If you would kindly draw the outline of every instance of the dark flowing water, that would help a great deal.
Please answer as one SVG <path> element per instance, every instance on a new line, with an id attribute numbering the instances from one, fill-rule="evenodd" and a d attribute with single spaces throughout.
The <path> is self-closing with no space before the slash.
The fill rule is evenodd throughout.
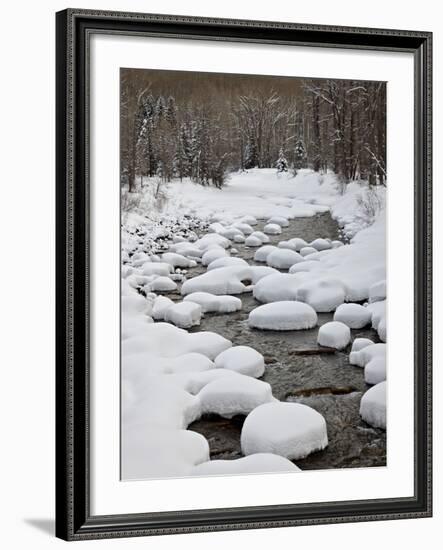
<path id="1" fill-rule="evenodd" d="M 260 305 L 249 292 L 239 296 L 244 304 L 241 311 L 229 314 L 205 314 L 199 327 L 195 327 L 192 331 L 213 331 L 232 341 L 233 345 L 248 345 L 264 355 L 266 368 L 262 379 L 272 385 L 273 395 L 280 400 L 303 403 L 312 407 L 324 416 L 327 424 L 329 443 L 326 449 L 295 462 L 302 469 L 317 469 L 380 466 L 386 465 L 386 431 L 373 428 L 360 419 L 359 410 L 361 396 L 370 387 L 364 382 L 363 369 L 350 365 L 348 361 L 350 346 L 343 351 L 319 350 L 316 342 L 318 329 L 295 331 L 264 331 L 250 328 L 247 323 L 248 316 L 251 310 Z M 188 428 L 204 435 L 209 442 L 212 459 L 233 459 L 241 457 L 240 435 L 244 417 L 239 416 L 229 420 L 211 414 L 195 422 Z M 271 245 L 298 236 L 309 242 L 318 237 L 340 238 L 338 225 L 327 212 L 309 218 L 299 218 L 290 221 L 289 227 L 284 228 L 281 235 L 271 237 Z M 256 250 L 237 243 L 233 245 L 239 252 L 237 256 L 243 258 L 251 264 Z M 352 331 L 352 337 L 367 337 L 379 342 L 376 332 L 369 328 Z M 318 314 L 319 326 L 333 319 L 333 314 Z M 205 268 L 199 266 L 189 271 L 188 278 L 204 272 Z M 263 223 L 253 229 L 262 230 Z M 181 300 L 178 295 L 169 297 Z"/>

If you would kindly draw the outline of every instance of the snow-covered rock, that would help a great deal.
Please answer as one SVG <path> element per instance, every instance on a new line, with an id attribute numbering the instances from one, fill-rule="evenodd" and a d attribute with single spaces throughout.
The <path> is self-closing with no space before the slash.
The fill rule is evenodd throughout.
<path id="1" fill-rule="evenodd" d="M 377 328 L 377 332 L 379 337 L 382 342 L 386 342 L 387 338 L 387 323 L 386 316 L 384 316 L 379 323 Z"/>
<path id="2" fill-rule="evenodd" d="M 269 218 L 267 223 L 270 224 L 276 224 L 282 227 L 287 227 L 289 226 L 289 222 L 287 218 L 280 216 L 271 216 L 273 217 Z"/>
<path id="3" fill-rule="evenodd" d="M 207 250 L 215 245 L 227 249 L 230 245 L 230 240 L 217 233 L 208 233 L 199 239 L 193 244 L 202 250 Z"/>
<path id="4" fill-rule="evenodd" d="M 271 453 L 256 453 L 248 456 L 232 460 L 213 460 L 199 464 L 193 468 L 192 475 L 198 476 L 247 474 L 281 472 L 302 472 L 299 468 L 289 460 L 281 456 Z"/>
<path id="5" fill-rule="evenodd" d="M 386 280 L 382 280 L 370 286 L 369 291 L 369 302 L 372 303 L 380 301 L 386 300 Z"/>
<path id="6" fill-rule="evenodd" d="M 188 301 L 182 301 L 184 302 L 177 303 L 167 309 L 164 316 L 165 321 L 170 322 L 180 328 L 189 328 L 200 324 L 202 309 L 200 305 L 196 303 Z"/>
<path id="7" fill-rule="evenodd" d="M 331 245 L 333 249 L 338 248 L 344 246 L 344 243 L 338 240 L 333 240 L 331 243 Z"/>
<path id="8" fill-rule="evenodd" d="M 266 244 L 270 242 L 270 240 L 269 238 L 264 232 L 260 231 L 255 231 L 249 236 L 258 238 L 261 242 L 262 244 Z"/>
<path id="9" fill-rule="evenodd" d="M 351 350 L 351 352 L 356 352 L 360 351 L 365 347 L 374 343 L 373 341 L 367 338 L 356 338 L 353 342 Z"/>
<path id="10" fill-rule="evenodd" d="M 386 358 L 383 356 L 378 356 L 370 360 L 366 365 L 364 369 L 364 375 L 366 383 L 373 385 L 377 384 L 386 380 Z"/>
<path id="11" fill-rule="evenodd" d="M 164 320 L 166 312 L 170 307 L 174 305 L 174 302 L 169 298 L 162 296 L 158 296 L 155 300 L 153 304 L 152 313 L 152 317 L 156 320 Z"/>
<path id="12" fill-rule="evenodd" d="M 249 247 L 258 247 L 262 245 L 263 243 L 261 239 L 253 235 L 250 235 L 245 239 L 244 244 Z"/>
<path id="13" fill-rule="evenodd" d="M 250 268 L 251 274 L 251 278 L 252 282 L 254 285 L 257 283 L 262 279 L 267 277 L 271 275 L 279 274 L 279 272 L 275 269 L 271 267 L 267 266 L 251 266 Z"/>
<path id="14" fill-rule="evenodd" d="M 142 267 L 142 275 L 148 276 L 155 275 L 164 276 L 168 276 L 173 270 L 172 266 L 168 263 L 164 262 L 145 262 Z"/>
<path id="15" fill-rule="evenodd" d="M 171 246 L 169 250 L 172 252 L 179 254 L 188 258 L 201 258 L 204 251 L 194 244 L 186 242 L 180 242 Z"/>
<path id="16" fill-rule="evenodd" d="M 221 257 L 216 259 L 209 264 L 206 271 L 210 271 L 214 269 L 236 265 L 248 266 L 248 263 L 244 259 L 227 256 Z"/>
<path id="17" fill-rule="evenodd" d="M 306 246 L 302 248 L 301 248 L 299 252 L 301 256 L 305 257 L 317 252 L 317 249 L 314 248 L 310 246 Z"/>
<path id="18" fill-rule="evenodd" d="M 349 327 L 343 323 L 337 321 L 333 321 L 322 325 L 319 329 L 317 342 L 322 346 L 334 348 L 340 350 L 346 347 L 350 343 L 351 335 Z"/>
<path id="19" fill-rule="evenodd" d="M 174 236 L 173 237 L 172 241 L 174 244 L 178 243 L 185 242 L 188 240 L 182 236 L 176 235 Z"/>
<path id="20" fill-rule="evenodd" d="M 240 299 L 234 296 L 224 295 L 219 296 L 205 292 L 195 292 L 184 297 L 184 301 L 188 301 L 196 303 L 200 305 L 203 313 L 211 312 L 228 313 L 240 310 L 242 307 L 242 303 Z"/>
<path id="21" fill-rule="evenodd" d="M 246 238 L 244 237 L 246 236 L 242 235 L 239 234 L 234 236 L 233 241 L 240 244 L 245 243 Z"/>
<path id="22" fill-rule="evenodd" d="M 291 266 L 288 272 L 291 274 L 295 273 L 304 272 L 308 272 L 318 270 L 318 272 L 320 272 L 319 268 L 321 268 L 318 261 L 313 261 L 304 259 L 306 260 L 303 261 L 298 263 Z"/>
<path id="23" fill-rule="evenodd" d="M 281 249 L 277 248 L 268 255 L 266 261 L 269 266 L 280 269 L 289 269 L 293 265 L 304 261 L 303 257 L 298 253 L 292 250 L 286 249 Z"/>
<path id="24" fill-rule="evenodd" d="M 268 257 L 270 253 L 278 249 L 277 248 L 277 247 L 273 245 L 266 245 L 262 246 L 255 252 L 254 259 L 257 262 L 266 262 Z"/>
<path id="25" fill-rule="evenodd" d="M 228 256 L 229 254 L 225 249 L 217 245 L 212 247 L 211 247 L 205 251 L 202 257 L 201 262 L 202 260 L 202 265 L 207 266 L 211 263 L 217 259 L 223 258 Z"/>
<path id="26" fill-rule="evenodd" d="M 263 403 L 267 403 L 273 400 L 271 387 L 269 384 L 251 377 L 240 374 L 235 374 L 235 376 L 224 376 L 213 381 L 202 388 L 198 395 L 200 401 L 202 413 L 214 413 L 226 418 L 231 418 L 236 415 L 246 415 Z"/>
<path id="27" fill-rule="evenodd" d="M 282 230 L 280 225 L 275 223 L 268 223 L 268 224 L 264 226 L 263 231 L 265 234 L 270 235 L 276 235 L 281 234 Z"/>
<path id="28" fill-rule="evenodd" d="M 249 376 L 256 378 L 258 378 L 262 376 L 264 372 L 264 359 L 262 355 L 254 349 L 248 346 L 234 346 L 224 351 L 215 358 L 215 366 L 218 368 L 222 368 L 230 370 Z"/>
<path id="29" fill-rule="evenodd" d="M 238 235 L 243 235 L 244 237 L 244 234 L 239 228 L 234 226 L 230 226 L 219 231 L 219 234 L 225 237 L 230 240 L 234 239 L 234 237 Z"/>
<path id="30" fill-rule="evenodd" d="M 233 224 L 234 226 L 235 227 L 239 229 L 244 235 L 250 235 L 254 231 L 251 225 L 250 225 L 246 223 L 238 222 Z"/>
<path id="31" fill-rule="evenodd" d="M 290 300 L 297 300 L 297 292 L 303 280 L 305 280 L 306 273 L 290 274 L 282 273 L 278 273 L 263 278 L 254 286 L 253 295 L 258 301 L 265 303 Z"/>
<path id="32" fill-rule="evenodd" d="M 171 252 L 167 252 L 162 255 L 162 261 L 167 263 L 171 265 L 175 268 L 177 267 L 182 268 L 191 268 L 196 266 L 198 264 L 194 260 L 190 260 L 184 255 Z"/>
<path id="33" fill-rule="evenodd" d="M 250 226 L 254 226 L 258 224 L 257 220 L 254 216 L 250 215 L 244 215 L 240 220 L 241 223 L 249 224 Z"/>
<path id="34" fill-rule="evenodd" d="M 370 312 L 367 308 L 358 304 L 347 303 L 339 306 L 336 310 L 334 314 L 334 321 L 338 321 L 343 323 L 352 329 L 358 329 L 362 328 L 370 323 L 372 316 Z"/>
<path id="35" fill-rule="evenodd" d="M 304 248 L 308 246 L 308 244 L 304 239 L 297 237 L 293 238 L 292 238 L 288 241 L 292 248 L 293 246 L 295 251 L 300 252 L 302 248 Z"/>
<path id="36" fill-rule="evenodd" d="M 378 343 L 376 344 L 372 343 L 371 345 L 366 346 L 359 351 L 355 351 L 350 353 L 349 359 L 349 363 L 357 366 L 364 367 L 372 359 L 378 356 L 385 357 L 386 355 L 386 344 L 382 343 Z"/>
<path id="37" fill-rule="evenodd" d="M 344 287 L 340 281 L 324 277 L 307 281 L 300 284 L 297 293 L 297 299 L 310 305 L 318 312 L 330 312 L 336 309 L 339 305 L 343 304 L 346 293 Z"/>
<path id="38" fill-rule="evenodd" d="M 183 283 L 181 290 L 182 295 L 186 295 L 195 292 L 206 292 L 217 295 L 234 294 L 240 294 L 247 291 L 250 288 L 241 281 L 250 281 L 252 276 L 251 268 L 239 265 L 235 266 L 225 267 L 209 271 L 201 275 L 188 280 Z"/>
<path id="39" fill-rule="evenodd" d="M 170 277 L 164 276 L 160 276 L 156 278 L 151 282 L 147 286 L 150 291 L 159 292 L 168 292 L 173 291 L 177 289 L 177 285 Z"/>
<path id="40" fill-rule="evenodd" d="M 326 423 L 322 415 L 310 407 L 297 403 L 272 402 L 258 407 L 249 414 L 244 423 L 241 434 L 241 442 L 242 452 L 246 455 L 257 453 L 273 453 L 294 460 L 301 459 L 316 451 L 324 449 L 328 443 Z"/>
<path id="41" fill-rule="evenodd" d="M 372 426 L 386 429 L 386 382 L 380 382 L 368 390 L 362 397 L 360 405 L 360 414 L 364 421 Z"/>
<path id="42" fill-rule="evenodd" d="M 330 241 L 326 239 L 321 238 L 317 238 L 319 239 L 316 239 L 310 243 L 309 244 L 310 247 L 314 248 L 318 251 L 321 251 L 331 249 L 332 246 Z"/>
<path id="43" fill-rule="evenodd" d="M 263 305 L 256 308 L 250 312 L 248 320 L 249 326 L 264 330 L 300 330 L 312 328 L 317 324 L 317 315 L 314 309 L 307 304 L 295 301 L 280 301 Z"/>

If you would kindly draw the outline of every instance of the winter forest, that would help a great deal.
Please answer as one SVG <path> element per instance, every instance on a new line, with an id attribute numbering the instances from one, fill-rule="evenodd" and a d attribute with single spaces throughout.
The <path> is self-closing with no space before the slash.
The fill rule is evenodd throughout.
<path id="1" fill-rule="evenodd" d="M 311 168 L 317 172 L 333 171 L 344 184 L 354 180 L 367 180 L 371 185 L 386 184 L 385 83 L 360 81 L 291 79 L 278 77 L 244 76 L 233 82 L 220 75 L 196 73 L 159 72 L 154 81 L 145 70 L 123 70 L 121 86 L 122 148 L 122 177 L 132 191 L 137 176 L 159 176 L 165 181 L 188 177 L 196 183 L 221 187 L 230 172 L 255 168 L 275 168 L 296 174 L 298 169 Z"/>
<path id="2" fill-rule="evenodd" d="M 121 300 L 121 480 L 156 479 L 238 474 L 285 473 L 294 487 L 305 470 L 386 467 L 386 393 L 388 374 L 386 355 L 388 335 L 386 265 L 386 195 L 389 189 L 386 165 L 386 83 L 273 76 L 120 69 Z"/>

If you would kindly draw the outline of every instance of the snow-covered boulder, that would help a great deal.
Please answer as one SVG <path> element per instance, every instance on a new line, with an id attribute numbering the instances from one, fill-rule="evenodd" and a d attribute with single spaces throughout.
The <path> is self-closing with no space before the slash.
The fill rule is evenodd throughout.
<path id="1" fill-rule="evenodd" d="M 377 329 L 379 324 L 382 319 L 386 317 L 386 300 L 378 301 L 371 303 L 366 306 L 371 313 L 372 317 L 372 328 Z"/>
<path id="2" fill-rule="evenodd" d="M 386 342 L 387 338 L 387 322 L 386 317 L 387 316 L 383 317 L 379 323 L 377 328 L 377 332 L 379 337 L 382 342 Z"/>
<path id="3" fill-rule="evenodd" d="M 270 224 L 276 224 L 281 226 L 282 227 L 287 227 L 289 226 L 289 222 L 288 219 L 282 216 L 272 216 L 272 217 L 268 219 L 267 223 Z"/>
<path id="4" fill-rule="evenodd" d="M 382 280 L 370 286 L 369 291 L 369 302 L 372 303 L 380 301 L 386 300 L 386 280 Z"/>
<path id="5" fill-rule="evenodd" d="M 314 248 L 318 251 L 321 251 L 331 249 L 332 246 L 330 241 L 326 239 L 321 238 L 317 238 L 319 239 L 316 239 L 310 243 L 309 244 L 310 247 Z"/>
<path id="6" fill-rule="evenodd" d="M 344 243 L 338 240 L 333 240 L 331 243 L 331 245 L 333 249 L 338 248 L 344 246 Z"/>
<path id="7" fill-rule="evenodd" d="M 240 310 L 242 307 L 242 303 L 240 299 L 234 296 L 224 295 L 219 296 L 205 292 L 195 292 L 184 297 L 184 301 L 188 301 L 196 303 L 200 305 L 203 313 L 211 312 L 228 313 Z"/>
<path id="8" fill-rule="evenodd" d="M 300 285 L 297 292 L 297 299 L 310 305 L 318 312 L 331 312 L 344 302 L 346 293 L 342 283 L 340 281 L 324 277 L 312 280 L 308 280 Z"/>
<path id="9" fill-rule="evenodd" d="M 171 246 L 169 250 L 172 252 L 182 255 L 188 258 L 200 258 L 203 254 L 204 251 L 198 247 L 194 244 L 186 242 L 180 242 Z"/>
<path id="10" fill-rule="evenodd" d="M 328 444 L 326 422 L 322 415 L 310 407 L 298 403 L 272 402 L 258 407 L 249 414 L 244 423 L 241 434 L 241 444 L 242 452 L 246 455 L 251 455 L 255 453 L 273 453 L 294 460 L 301 459 L 316 451 L 324 449 Z"/>
<path id="11" fill-rule="evenodd" d="M 254 216 L 250 215 L 245 215 L 240 219 L 240 223 L 245 223 L 251 225 L 249 226 L 254 226 L 258 224 L 258 222 L 256 218 Z"/>
<path id="12" fill-rule="evenodd" d="M 142 275 L 148 276 L 155 275 L 164 276 L 168 276 L 173 270 L 172 266 L 168 263 L 162 262 L 145 262 L 142 267 Z"/>
<path id="13" fill-rule="evenodd" d="M 312 328 L 317 324 L 317 315 L 313 308 L 307 304 L 295 301 L 281 301 L 263 305 L 256 308 L 250 312 L 248 320 L 249 326 L 264 330 L 300 330 Z"/>
<path id="14" fill-rule="evenodd" d="M 304 246 L 306 247 L 301 248 L 299 252 L 301 256 L 305 257 L 315 253 L 318 251 L 314 248 L 309 246 Z"/>
<path id="15" fill-rule="evenodd" d="M 335 321 L 331 321 L 323 325 L 319 328 L 317 342 L 322 346 L 334 348 L 340 350 L 346 347 L 350 343 L 351 335 L 349 327 L 343 323 Z"/>
<path id="16" fill-rule="evenodd" d="M 378 356 L 370 360 L 366 365 L 364 369 L 364 375 L 366 383 L 373 385 L 377 384 L 386 380 L 386 358 L 383 356 Z"/>
<path id="17" fill-rule="evenodd" d="M 217 245 L 212 247 L 211 247 L 205 251 L 202 257 L 201 262 L 202 260 L 202 265 L 207 266 L 211 263 L 217 259 L 229 256 L 229 253 L 223 248 Z"/>
<path id="18" fill-rule="evenodd" d="M 381 382 L 375 385 L 366 392 L 361 399 L 360 408 L 360 414 L 364 421 L 372 426 L 384 429 L 386 429 L 386 382 Z"/>
<path id="19" fill-rule="evenodd" d="M 245 243 L 246 238 L 245 237 L 242 233 L 242 235 L 239 234 L 234 236 L 233 241 L 240 244 Z"/>
<path id="20" fill-rule="evenodd" d="M 244 236 L 243 232 L 238 228 L 233 226 L 230 226 L 219 231 L 219 234 L 225 237 L 230 240 L 234 239 L 234 237 L 238 235 L 242 235 Z"/>
<path id="21" fill-rule="evenodd" d="M 167 252 L 162 255 L 162 261 L 167 263 L 171 265 L 175 268 L 177 267 L 182 268 L 191 268 L 196 266 L 198 264 L 194 260 L 190 260 L 186 257 L 181 254 L 171 252 Z"/>
<path id="22" fill-rule="evenodd" d="M 173 291 L 177 289 L 177 285 L 170 277 L 164 276 L 160 276 L 156 278 L 152 282 L 147 285 L 150 291 L 159 292 L 168 292 Z"/>
<path id="23" fill-rule="evenodd" d="M 338 321 L 343 323 L 352 329 L 358 329 L 362 328 L 370 323 L 372 316 L 370 312 L 367 308 L 358 304 L 347 303 L 339 306 L 336 310 L 334 314 L 334 321 Z"/>
<path id="24" fill-rule="evenodd" d="M 224 475 L 282 472 L 302 472 L 299 468 L 289 460 L 281 456 L 271 453 L 256 453 L 248 456 L 232 460 L 212 460 L 198 465 L 193 468 L 191 475 L 199 476 Z"/>
<path id="25" fill-rule="evenodd" d="M 282 230 L 280 225 L 273 223 L 269 223 L 264 226 L 263 231 L 265 234 L 270 235 L 276 235 L 281 234 Z"/>
<path id="26" fill-rule="evenodd" d="M 174 235 L 172 241 L 175 245 L 177 243 L 186 242 L 187 240 L 185 237 L 177 235 Z"/>
<path id="27" fill-rule="evenodd" d="M 158 296 L 155 300 L 153 304 L 152 313 L 152 317 L 156 320 L 164 320 L 166 312 L 170 307 L 174 305 L 174 302 L 169 298 L 162 296 Z"/>
<path id="28" fill-rule="evenodd" d="M 268 255 L 266 261 L 269 266 L 280 269 L 289 269 L 293 265 L 304 261 L 303 257 L 298 253 L 292 250 L 286 249 L 281 249 L 277 248 Z"/>
<path id="29" fill-rule="evenodd" d="M 262 246 L 255 252 L 254 259 L 257 262 L 266 262 L 268 257 L 270 253 L 278 249 L 277 248 L 277 247 L 273 245 L 266 245 Z"/>
<path id="30" fill-rule="evenodd" d="M 382 343 L 375 344 L 373 343 L 365 347 L 359 351 L 351 352 L 349 358 L 349 363 L 357 366 L 364 367 L 372 359 L 378 356 L 385 357 L 386 355 L 386 344 Z"/>
<path id="31" fill-rule="evenodd" d="M 264 359 L 262 355 L 254 349 L 248 346 L 234 346 L 224 351 L 215 358 L 215 366 L 218 368 L 222 368 L 234 371 L 241 374 L 257 378 L 261 377 L 264 372 Z"/>
<path id="32" fill-rule="evenodd" d="M 181 290 L 182 295 L 186 295 L 195 292 L 206 292 L 217 295 L 234 294 L 240 294 L 249 290 L 249 287 L 241 281 L 250 282 L 252 276 L 251 267 L 241 266 L 233 266 L 216 269 L 207 272 L 201 275 L 188 280 L 183 283 Z"/>
<path id="33" fill-rule="evenodd" d="M 238 374 L 234 376 L 224 376 L 209 383 L 199 392 L 198 397 L 200 401 L 202 413 L 214 413 L 226 418 L 231 418 L 236 415 L 246 415 L 263 403 L 267 403 L 273 400 L 271 387 L 269 384 L 251 377 Z"/>
<path id="34" fill-rule="evenodd" d="M 202 312 L 201 306 L 195 302 L 185 301 L 180 303 L 175 304 L 166 310 L 165 315 L 165 321 L 170 322 L 180 328 L 189 328 L 200 324 Z"/>
<path id="35" fill-rule="evenodd" d="M 364 348 L 374 343 L 373 341 L 367 338 L 356 338 L 353 342 L 351 350 L 351 352 L 356 352 L 360 351 Z"/>
<path id="36" fill-rule="evenodd" d="M 250 224 L 238 222 L 233 224 L 234 226 L 235 227 L 239 229 L 244 235 L 250 235 L 254 231 Z"/>
<path id="37" fill-rule="evenodd" d="M 261 242 L 262 244 L 266 244 L 270 242 L 270 240 L 269 238 L 264 232 L 260 231 L 255 231 L 249 236 L 258 238 Z"/>
<path id="38" fill-rule="evenodd" d="M 293 246 L 295 251 L 300 252 L 302 248 L 304 248 L 308 246 L 308 244 L 304 239 L 297 237 L 293 238 L 292 238 L 288 241 L 292 248 Z"/>
<path id="39" fill-rule="evenodd" d="M 291 250 L 296 251 L 296 248 L 294 244 L 290 244 L 292 243 L 288 240 L 283 240 L 278 243 L 278 248 Z"/>
<path id="40" fill-rule="evenodd" d="M 214 269 L 236 265 L 248 266 L 249 265 L 244 259 L 227 256 L 225 256 L 216 259 L 209 264 L 206 271 L 210 271 Z"/>
<path id="41" fill-rule="evenodd" d="M 275 269 L 271 267 L 267 266 L 251 266 L 250 268 L 251 274 L 251 278 L 252 282 L 254 285 L 260 281 L 262 279 L 271 275 L 279 274 L 279 272 Z"/>
<path id="42" fill-rule="evenodd" d="M 245 239 L 244 244 L 249 247 L 259 247 L 263 244 L 261 239 L 253 235 L 250 235 Z"/>
<path id="43" fill-rule="evenodd" d="M 289 300 L 297 300 L 297 292 L 304 278 L 299 276 L 307 274 L 294 274 L 279 273 L 262 278 L 254 287 L 253 296 L 259 301 L 265 303 Z"/>
<path id="44" fill-rule="evenodd" d="M 228 248 L 230 245 L 230 240 L 217 233 L 210 233 L 205 235 L 199 239 L 193 244 L 202 250 L 207 250 L 211 247 L 215 245 L 224 248 Z"/>

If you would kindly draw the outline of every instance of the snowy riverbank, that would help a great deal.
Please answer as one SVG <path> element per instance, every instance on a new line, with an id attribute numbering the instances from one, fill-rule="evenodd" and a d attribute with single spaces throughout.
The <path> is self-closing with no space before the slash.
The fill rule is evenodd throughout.
<path id="1" fill-rule="evenodd" d="M 153 201 L 148 187 L 131 214 L 125 215 L 122 233 L 122 441 L 123 479 L 136 478 L 200 475 L 225 471 L 225 465 L 197 466 L 209 461 L 209 444 L 203 436 L 185 428 L 203 415 L 216 414 L 226 418 L 240 414 L 247 415 L 259 407 L 275 402 L 271 385 L 262 380 L 262 365 L 267 368 L 262 355 L 251 348 L 244 351 L 216 332 L 193 332 L 205 313 L 214 311 L 228 319 L 241 305 L 242 295 L 255 297 L 257 311 L 261 303 L 272 304 L 271 316 L 265 312 L 263 322 L 274 329 L 286 318 L 284 329 L 304 330 L 309 309 L 309 328 L 324 311 L 333 311 L 345 301 L 370 302 L 363 317 L 376 328 L 381 324 L 380 338 L 385 339 L 384 295 L 385 259 L 384 210 L 375 211 L 384 203 L 384 188 L 369 200 L 357 198 L 368 193 L 363 186 L 351 184 L 342 196 L 332 175 L 321 176 L 304 170 L 295 178 L 276 175 L 275 170 L 253 170 L 247 173 L 233 175 L 225 190 L 206 188 L 187 182 L 174 182 L 163 197 L 163 211 L 145 217 L 144 210 Z M 235 472 L 296 470 L 292 461 L 328 444 L 323 420 L 306 421 L 305 409 L 268 409 L 267 420 L 277 433 L 274 449 L 291 449 L 287 452 L 269 452 L 269 441 L 261 433 L 246 437 L 244 453 L 256 458 L 231 467 Z M 290 234 L 280 241 L 278 235 L 291 220 L 311 218 L 328 210 L 343 228 L 343 239 L 353 237 L 349 244 L 324 239 L 321 233 L 303 243 L 304 234 Z M 283 433 L 275 418 L 297 415 L 304 429 Z M 262 260 L 251 262 L 237 257 L 235 247 L 254 251 Z M 264 248 L 270 233 L 274 243 L 268 253 Z M 231 354 L 228 364 L 221 359 L 228 348 Z M 372 418 L 374 406 L 362 412 Z M 333 330 L 329 342 L 335 343 Z"/>

